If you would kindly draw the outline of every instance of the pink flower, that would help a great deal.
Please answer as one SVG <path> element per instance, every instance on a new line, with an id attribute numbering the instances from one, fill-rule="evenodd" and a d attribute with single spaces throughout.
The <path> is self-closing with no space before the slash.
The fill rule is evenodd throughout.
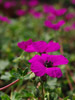
<path id="1" fill-rule="evenodd" d="M 43 9 L 44 13 L 52 13 L 56 10 L 55 9 L 52 5 L 47 5 L 46 3 L 44 6 L 43 4 Z"/>
<path id="2" fill-rule="evenodd" d="M 64 15 L 67 11 L 67 9 L 65 8 L 61 8 L 63 9 L 55 9 L 54 13 L 56 16 L 60 16 Z"/>
<path id="3" fill-rule="evenodd" d="M 27 40 L 29 41 L 23 41 L 18 43 L 18 47 L 27 52 L 35 52 L 35 50 L 33 46 L 32 45 L 33 41 L 32 43 L 32 39 Z"/>
<path id="4" fill-rule="evenodd" d="M 60 9 L 56 9 L 51 5 L 43 5 L 43 9 L 44 13 L 51 13 L 57 16 L 61 16 L 65 14 L 67 11 L 67 9 L 65 8 Z"/>
<path id="5" fill-rule="evenodd" d="M 0 0 L 0 5 L 2 2 L 2 0 Z"/>
<path id="6" fill-rule="evenodd" d="M 26 14 L 26 11 L 21 9 L 20 9 L 16 11 L 16 13 L 18 16 L 22 16 Z"/>
<path id="7" fill-rule="evenodd" d="M 9 8 L 12 6 L 11 2 L 8 1 L 4 3 L 4 7 L 8 9 Z"/>
<path id="8" fill-rule="evenodd" d="M 75 0 L 70 0 L 72 4 L 75 4 Z"/>
<path id="9" fill-rule="evenodd" d="M 25 0 L 21 0 L 21 4 L 24 5 L 28 4 L 27 3 L 27 1 Z"/>
<path id="10" fill-rule="evenodd" d="M 75 30 L 75 21 L 72 25 L 68 26 L 67 25 L 64 29 L 65 32 L 69 32 L 70 31 Z"/>
<path id="11" fill-rule="evenodd" d="M 42 56 L 36 55 L 31 59 L 30 58 L 29 63 L 31 63 L 31 71 L 35 73 L 36 76 L 40 76 L 40 77 L 46 74 L 50 76 L 50 77 L 57 78 L 55 77 L 60 78 L 62 75 L 61 69 L 57 66 L 59 65 L 63 65 L 68 63 L 68 61 L 64 56 L 60 55 L 54 55 L 42 54 Z"/>
<path id="12" fill-rule="evenodd" d="M 30 0 L 28 3 L 29 6 L 32 7 L 37 6 L 39 4 L 38 0 Z"/>
<path id="13" fill-rule="evenodd" d="M 49 14 L 47 17 L 47 19 L 51 21 L 55 21 L 56 20 L 56 16 L 53 14 Z"/>
<path id="14" fill-rule="evenodd" d="M 12 22 L 5 16 L 1 16 L 0 14 L 0 21 L 7 22 L 9 24 Z"/>
<path id="15" fill-rule="evenodd" d="M 65 22 L 64 20 L 60 20 L 58 23 L 54 24 L 51 22 L 47 20 L 44 22 L 44 24 L 45 26 L 50 28 L 54 30 L 59 30 L 61 27 L 62 26 L 66 23 Z"/>
<path id="16" fill-rule="evenodd" d="M 72 29 L 75 30 L 75 21 L 72 25 Z"/>
<path id="17" fill-rule="evenodd" d="M 66 26 L 64 29 L 65 32 L 68 32 L 72 30 L 72 27 L 70 26 Z"/>
<path id="18" fill-rule="evenodd" d="M 51 41 L 48 43 L 47 43 L 44 41 L 40 41 L 32 42 L 32 39 L 29 40 L 25 42 L 26 41 L 23 41 L 18 43 L 18 47 L 27 52 L 37 52 L 41 53 L 52 52 L 56 51 L 60 49 L 60 47 L 59 43 L 58 43 Z"/>
<path id="19" fill-rule="evenodd" d="M 32 9 L 28 12 L 31 14 L 37 19 L 44 17 L 43 16 L 41 12 L 36 11 L 33 9 Z"/>
<path id="20" fill-rule="evenodd" d="M 4 7 L 7 9 L 11 8 L 12 7 L 16 6 L 16 2 L 15 1 L 11 1 L 11 2 L 8 1 L 4 3 Z"/>
<path id="21" fill-rule="evenodd" d="M 65 16 L 66 20 L 71 20 L 69 19 L 75 18 L 75 13 L 69 13 Z"/>

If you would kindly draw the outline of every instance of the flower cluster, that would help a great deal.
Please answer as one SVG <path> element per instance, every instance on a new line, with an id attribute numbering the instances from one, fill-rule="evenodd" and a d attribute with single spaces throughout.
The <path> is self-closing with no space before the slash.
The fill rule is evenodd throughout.
<path id="1" fill-rule="evenodd" d="M 60 49 L 60 47 L 59 43 L 58 43 L 51 41 L 48 43 L 47 43 L 44 41 L 39 41 L 33 42 L 31 38 L 30 40 L 26 41 L 23 41 L 18 43 L 18 47 L 27 52 L 37 52 L 42 55 L 36 55 L 29 60 L 29 63 L 31 63 L 31 71 L 35 73 L 36 76 L 40 76 L 40 77 L 46 74 L 50 76 L 50 77 L 57 78 L 55 77 L 60 78 L 62 75 L 61 69 L 57 66 L 59 65 L 63 65 L 68 63 L 68 60 L 62 55 L 49 55 L 48 52 L 52 52 L 56 51 Z"/>
<path id="2" fill-rule="evenodd" d="M 61 26 L 62 26 L 66 23 L 65 22 L 64 20 L 60 20 L 58 23 L 54 24 L 51 22 L 47 20 L 44 22 L 44 23 L 46 27 L 48 27 L 54 30 L 59 30 Z"/>
<path id="3" fill-rule="evenodd" d="M 9 20 L 8 17 L 0 15 L 0 21 L 5 22 L 10 24 L 11 22 L 10 18 Z"/>

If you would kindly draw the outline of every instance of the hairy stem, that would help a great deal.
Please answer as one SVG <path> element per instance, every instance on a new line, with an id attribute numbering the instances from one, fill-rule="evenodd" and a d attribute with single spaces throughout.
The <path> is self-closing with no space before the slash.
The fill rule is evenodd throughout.
<path id="1" fill-rule="evenodd" d="M 44 94 L 43 87 L 44 89 L 43 85 L 43 82 L 41 82 L 42 88 L 42 100 L 44 100 Z"/>
<path id="2" fill-rule="evenodd" d="M 11 86 L 19 81 L 19 79 L 18 79 L 13 82 L 1 88 L 0 87 L 0 91 L 5 89 Z"/>

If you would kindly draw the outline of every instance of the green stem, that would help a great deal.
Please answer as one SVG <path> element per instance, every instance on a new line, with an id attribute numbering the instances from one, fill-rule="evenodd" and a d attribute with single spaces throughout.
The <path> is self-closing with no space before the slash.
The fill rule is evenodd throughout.
<path id="1" fill-rule="evenodd" d="M 44 89 L 43 85 L 43 82 L 41 82 L 42 88 L 42 100 L 44 100 L 44 94 L 43 87 Z"/>

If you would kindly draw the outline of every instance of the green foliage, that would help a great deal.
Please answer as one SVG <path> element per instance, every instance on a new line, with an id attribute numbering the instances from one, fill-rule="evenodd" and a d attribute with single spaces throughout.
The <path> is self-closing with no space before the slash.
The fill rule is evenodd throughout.
<path id="1" fill-rule="evenodd" d="M 63 99 L 64 100 L 75 100 L 75 92 L 74 90 L 75 86 L 74 82 L 75 76 L 75 54 L 75 45 L 74 41 L 75 33 L 74 31 L 68 32 L 64 32 L 63 29 L 66 25 L 70 26 L 69 25 L 75 20 L 68 21 L 65 26 L 64 25 L 60 31 L 61 32 L 56 32 L 50 29 L 45 27 L 44 24 L 45 17 L 46 15 L 42 18 L 40 19 L 36 19 L 32 16 L 28 14 L 26 16 L 20 17 L 16 19 L 11 19 L 12 23 L 11 24 L 3 23 L 0 22 L 0 62 L 0 87 L 7 85 L 17 79 L 20 79 L 20 81 L 11 87 L 8 88 L 4 90 L 4 94 L 3 92 L 0 92 L 0 100 L 27 100 L 28 98 L 31 100 L 40 100 L 42 91 L 41 82 L 41 81 L 40 77 L 35 76 L 35 74 L 31 72 L 30 68 L 30 64 L 28 62 L 29 59 L 33 57 L 33 56 L 38 53 L 31 53 L 23 52 L 19 47 L 18 49 L 17 43 L 21 41 L 26 41 L 31 38 L 32 38 L 33 41 L 43 40 L 47 42 L 48 42 L 51 40 L 58 41 L 59 43 L 59 38 L 62 42 L 62 46 L 64 51 L 64 57 L 65 55 L 68 59 L 69 61 L 68 68 L 69 66 L 68 77 L 67 79 L 65 65 L 63 65 L 62 64 L 61 69 L 63 73 L 63 77 L 59 79 L 53 78 L 47 76 L 47 80 L 48 81 L 44 82 L 44 94 L 45 100 L 59 100 L 59 97 Z M 61 54 L 58 50 L 57 52 L 49 53 L 56 55 Z M 39 6 L 35 8 L 38 9 L 42 12 L 42 8 Z M 70 9 L 69 13 L 74 8 L 70 8 Z M 71 89 L 70 84 L 71 84 L 73 88 L 73 90 Z M 61 8 L 57 5 L 54 5 L 58 8 Z M 56 22 L 60 19 L 62 18 L 60 16 Z M 41 84 L 38 86 L 39 82 Z M 62 33 L 61 31 L 62 29 Z M 70 80 L 70 83 L 69 82 Z"/>

